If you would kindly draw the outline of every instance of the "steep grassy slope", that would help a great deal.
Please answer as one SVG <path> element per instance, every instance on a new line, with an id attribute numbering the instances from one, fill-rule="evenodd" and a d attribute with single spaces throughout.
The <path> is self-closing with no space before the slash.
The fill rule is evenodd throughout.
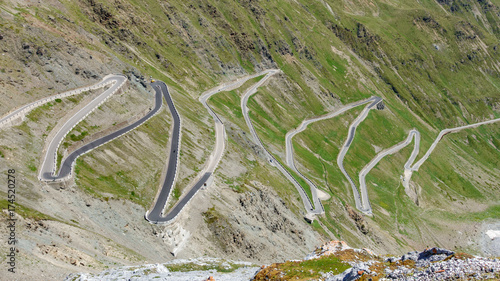
<path id="1" fill-rule="evenodd" d="M 112 2 L 99 0 L 69 1 L 52 0 L 42 3 L 7 1 L 1 3 L 0 42 L 5 43 L 0 57 L 1 113 L 32 100 L 70 88 L 90 84 L 109 72 L 127 73 L 133 80 L 142 75 L 163 79 L 172 90 L 173 99 L 183 119 L 183 127 L 178 182 L 174 192 L 178 197 L 203 167 L 214 144 L 212 119 L 196 98 L 205 90 L 221 82 L 266 68 L 280 68 L 283 72 L 270 80 L 249 102 L 250 114 L 258 133 L 269 150 L 279 157 L 284 157 L 284 140 L 286 132 L 296 127 L 303 119 L 327 113 L 337 106 L 375 95 L 383 97 L 386 108 L 382 111 L 373 110 L 359 128 L 345 162 L 346 168 L 355 179 L 360 169 L 381 150 L 402 141 L 410 129 L 417 128 L 422 134 L 421 154 L 425 151 L 442 129 L 500 117 L 500 25 L 498 1 L 328 1 L 248 1 L 210 0 L 194 3 L 180 1 L 118 0 Z M 471 236 L 476 218 L 498 218 L 500 172 L 497 167 L 500 152 L 498 123 L 446 136 L 431 157 L 413 177 L 412 191 L 405 191 L 398 180 L 411 147 L 383 160 L 367 177 L 374 213 L 372 218 L 360 216 L 353 208 L 353 199 L 348 183 L 336 165 L 336 155 L 347 134 L 347 126 L 362 108 L 357 108 L 336 118 L 319 122 L 296 137 L 294 145 L 300 170 L 333 197 L 325 203 L 326 215 L 320 218 L 324 234 L 330 232 L 356 246 L 368 246 L 381 251 L 401 251 L 428 243 L 424 238 L 435 232 L 434 242 L 449 247 L 457 246 L 462 237 L 456 237 L 458 229 Z M 132 156 L 120 152 L 123 146 L 138 148 L 144 134 L 157 150 L 166 143 L 167 111 L 150 123 L 166 128 L 161 129 L 145 126 L 128 136 L 82 158 L 78 167 L 77 185 L 99 198 L 113 198 L 135 202 L 143 208 L 154 194 L 161 171 L 163 154 L 136 150 Z M 221 193 L 246 191 L 244 182 L 252 182 L 254 172 L 259 183 L 273 186 L 297 215 L 300 204 L 292 187 L 283 178 L 266 180 L 269 167 L 263 168 L 251 161 L 241 161 L 248 174 L 229 173 L 216 175 L 216 185 L 227 187 Z M 11 150 L 13 134 L 7 134 L 0 144 L 2 170 L 12 165 L 26 170 L 29 186 L 22 195 L 36 202 L 37 195 L 30 195 L 29 189 L 37 189 L 36 168 L 39 160 L 35 152 L 43 149 L 43 139 L 19 144 L 30 153 L 23 154 L 23 149 Z M 237 132 L 247 130 L 238 110 L 240 90 L 215 96 L 212 101 Z M 243 146 L 235 136 L 236 149 L 222 161 L 223 167 L 232 168 L 231 161 L 255 152 L 251 145 Z M 14 129 L 32 139 L 48 133 L 49 128 L 40 133 L 33 119 Z M 82 132 L 99 133 L 91 130 L 95 123 L 81 124 L 74 136 L 77 142 Z M 115 103 L 102 108 L 118 119 L 122 105 Z M 112 160 L 104 152 L 113 154 L 123 161 Z M 127 164 L 128 157 L 135 159 L 133 167 Z M 478 216 L 465 215 L 472 209 Z M 237 225 L 240 232 L 249 231 Z M 236 200 L 226 204 L 239 205 Z M 89 162 L 100 166 L 97 170 Z"/>

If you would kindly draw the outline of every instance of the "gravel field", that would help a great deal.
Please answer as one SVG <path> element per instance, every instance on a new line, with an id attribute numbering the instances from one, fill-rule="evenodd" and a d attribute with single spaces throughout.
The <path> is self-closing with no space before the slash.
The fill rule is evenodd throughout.
<path id="1" fill-rule="evenodd" d="M 197 259 L 183 260 L 176 260 L 168 263 L 160 264 L 150 264 L 142 266 L 121 267 L 107 270 L 97 274 L 86 273 L 72 274 L 68 276 L 65 280 L 91 281 L 110 280 L 149 280 L 153 279 L 167 281 L 187 281 L 206 280 L 211 276 L 218 281 L 246 280 L 250 280 L 260 268 L 255 266 L 250 263 L 244 262 L 229 262 L 218 259 L 204 258 Z M 219 272 L 215 269 L 187 271 L 173 271 L 168 268 L 172 266 L 178 268 L 183 266 L 186 268 L 194 265 L 204 267 L 218 267 L 221 271 L 229 270 L 235 266 L 240 267 L 231 272 Z"/>

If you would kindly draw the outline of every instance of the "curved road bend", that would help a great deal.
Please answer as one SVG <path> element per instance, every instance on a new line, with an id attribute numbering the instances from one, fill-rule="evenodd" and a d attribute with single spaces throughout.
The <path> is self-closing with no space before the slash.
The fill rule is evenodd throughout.
<path id="1" fill-rule="evenodd" d="M 166 220 L 163 213 L 167 200 L 172 190 L 176 175 L 179 152 L 181 119 L 174 105 L 167 87 L 165 83 L 161 81 L 157 81 L 157 82 L 150 83 L 157 93 L 163 94 L 163 96 L 168 106 L 173 119 L 173 126 L 171 138 L 171 142 L 165 177 L 161 188 L 156 198 L 152 209 L 146 213 L 145 217 L 149 222 L 157 223 Z"/>
<path id="2" fill-rule="evenodd" d="M 407 138 L 402 142 L 391 147 L 379 153 L 360 171 L 359 176 L 360 187 L 361 193 L 362 203 L 363 209 L 367 211 L 368 213 L 372 213 L 372 210 L 367 191 L 366 184 L 366 175 L 386 156 L 397 152 L 411 143 L 412 139 L 415 138 L 415 142 L 414 149 L 409 159 L 416 157 L 416 154 L 418 154 L 418 150 L 420 138 L 420 134 L 417 130 L 413 129 L 409 133 Z"/>
<path id="3" fill-rule="evenodd" d="M 417 130 L 413 129 L 410 131 L 406 140 L 392 147 L 381 152 L 364 167 L 359 174 L 359 178 L 362 197 L 363 207 L 371 211 L 371 207 L 369 201 L 367 193 L 365 177 L 370 171 L 381 159 L 387 155 L 396 153 L 397 152 L 411 143 L 413 137 L 415 141 L 413 150 L 408 160 L 404 165 L 404 175 L 403 186 L 408 189 L 409 183 L 413 171 L 418 171 L 419 168 L 430 155 L 444 135 L 464 129 L 492 123 L 500 121 L 500 117 L 496 119 L 490 120 L 464 126 L 442 130 L 426 153 L 415 165 L 411 166 L 415 160 L 419 152 L 420 142 L 420 134 Z"/>
<path id="4" fill-rule="evenodd" d="M 276 70 L 266 70 L 255 74 L 251 75 L 238 79 L 233 82 L 226 83 L 217 87 L 207 91 L 200 96 L 199 100 L 205 107 L 213 118 L 215 123 L 215 130 L 216 140 L 215 147 L 211 155 L 209 160 L 208 165 L 204 170 L 207 172 L 212 173 L 214 172 L 224 152 L 225 146 L 225 129 L 223 123 L 217 115 L 207 103 L 208 99 L 212 96 L 222 91 L 228 91 L 240 87 L 244 83 L 250 79 L 257 77 L 264 74 L 267 74 Z"/>
<path id="5" fill-rule="evenodd" d="M 414 161 L 418 152 L 419 139 L 417 139 L 413 153 L 405 164 L 404 169 L 404 179 L 403 184 L 405 188 L 408 188 L 411 177 L 413 172 L 418 170 L 422 164 L 426 161 L 437 145 L 444 135 L 455 132 L 465 129 L 475 127 L 482 125 L 494 123 L 500 121 L 500 117 L 496 119 L 494 119 L 463 126 L 447 129 L 442 130 L 437 137 L 423 157 L 416 163 L 412 167 L 411 165 Z M 414 155 L 416 149 L 417 153 Z"/>
<path id="6" fill-rule="evenodd" d="M 371 214 L 371 209 L 365 209 L 361 203 L 360 195 L 356 186 L 356 185 L 345 169 L 343 165 L 343 161 L 346 154 L 349 149 L 354 137 L 357 126 L 366 118 L 370 110 L 383 99 L 379 97 L 373 97 L 368 100 L 373 102 L 366 106 L 360 114 L 354 121 L 349 128 L 348 135 L 347 139 L 338 155 L 337 159 L 337 163 L 339 167 L 344 175 L 349 181 L 351 185 L 356 206 L 357 209 L 367 214 Z"/>
<path id="7" fill-rule="evenodd" d="M 313 204 L 311 200 L 308 196 L 304 189 L 290 173 L 282 166 L 280 162 L 276 160 L 272 154 L 266 149 L 257 134 L 249 116 L 249 110 L 247 106 L 248 101 L 249 97 L 256 93 L 258 87 L 259 87 L 273 75 L 279 72 L 279 70 L 271 70 L 265 77 L 255 84 L 245 92 L 241 100 L 241 106 L 244 118 L 253 138 L 258 145 L 266 151 L 268 160 L 275 165 L 278 169 L 296 188 L 302 200 L 306 210 L 309 213 L 316 214 L 320 214 L 325 213 L 320 201 L 320 204 L 313 207 Z"/>
<path id="8" fill-rule="evenodd" d="M 162 97 L 161 93 L 157 91 L 155 98 L 155 107 L 150 111 L 143 117 L 137 121 L 123 128 L 103 137 L 89 143 L 81 147 L 74 151 L 64 159 L 62 161 L 61 168 L 56 176 L 48 172 L 43 174 L 42 180 L 47 181 L 51 181 L 62 180 L 70 177 L 77 158 L 86 153 L 133 130 L 145 122 L 152 117 L 158 112 L 162 105 Z"/>
<path id="9" fill-rule="evenodd" d="M 292 130 L 287 133 L 285 138 L 286 150 L 286 162 L 288 166 L 302 177 L 309 185 L 312 189 L 313 201 L 315 206 L 321 204 L 317 194 L 317 188 L 312 181 L 309 180 L 306 176 L 299 172 L 295 165 L 294 158 L 292 140 L 294 136 L 303 131 L 307 128 L 309 124 L 319 121 L 327 119 L 332 118 L 341 114 L 348 110 L 349 110 L 360 105 L 366 104 L 375 99 L 373 96 L 372 98 L 365 100 L 352 103 L 341 107 L 335 111 L 319 117 L 304 120 L 296 129 Z"/>
<path id="10" fill-rule="evenodd" d="M 69 119 L 66 122 L 55 135 L 50 142 L 44 157 L 43 163 L 40 169 L 39 179 L 43 181 L 52 181 L 61 178 L 61 177 L 55 175 L 56 171 L 57 151 L 60 144 L 68 133 L 84 118 L 87 116 L 109 97 L 127 81 L 127 77 L 120 75 L 111 75 L 102 82 L 109 80 L 114 80 L 114 84 L 108 89 L 85 106 Z M 67 171 L 66 177 L 71 172 Z"/>

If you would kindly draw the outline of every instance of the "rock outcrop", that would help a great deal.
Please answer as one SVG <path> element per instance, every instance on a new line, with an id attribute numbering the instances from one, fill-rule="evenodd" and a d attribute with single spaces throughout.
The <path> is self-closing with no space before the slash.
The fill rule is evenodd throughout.
<path id="1" fill-rule="evenodd" d="M 500 260 L 496 259 L 477 257 L 440 248 L 431 248 L 420 251 L 413 251 L 399 257 L 393 256 L 384 258 L 367 249 L 354 249 L 350 247 L 343 241 L 330 241 L 320 246 L 302 261 L 298 261 L 282 263 L 276 263 L 269 266 L 263 266 L 252 280 L 291 280 L 296 278 L 302 280 L 348 281 L 355 280 L 459 280 L 479 279 L 496 280 L 500 277 Z M 333 263 L 337 266 L 327 269 L 327 265 Z M 346 266 L 348 268 L 342 271 L 342 266 Z"/>

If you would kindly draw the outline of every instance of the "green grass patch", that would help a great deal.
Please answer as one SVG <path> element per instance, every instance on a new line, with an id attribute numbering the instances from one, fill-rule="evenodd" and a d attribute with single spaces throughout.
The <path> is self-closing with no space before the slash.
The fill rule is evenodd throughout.
<path id="1" fill-rule="evenodd" d="M 193 262 L 174 264 L 165 264 L 165 267 L 169 269 L 169 271 L 174 272 L 182 272 L 201 271 L 205 271 L 214 270 L 218 272 L 227 273 L 235 271 L 239 268 L 246 267 L 247 265 L 238 264 L 222 260 L 223 261 L 203 262 L 202 264 Z"/>
<path id="2" fill-rule="evenodd" d="M 16 208 L 12 209 L 12 208 L 10 210 L 14 210 L 15 213 L 21 216 L 26 219 L 27 218 L 29 218 L 35 220 L 49 220 L 60 221 L 49 215 L 45 214 L 33 209 L 20 204 L 16 202 L 12 205 Z M 3 210 L 8 210 L 8 206 L 13 204 L 11 204 L 5 199 L 0 199 L 0 208 Z M 5 193 L 3 192 L 2 191 L 3 198 L 7 197 Z M 7 216 L 8 215 L 2 212 L 3 215 Z"/>
<path id="3" fill-rule="evenodd" d="M 295 172 L 287 166 L 282 164 L 281 161 L 277 160 L 276 155 L 275 157 L 276 161 L 280 162 L 282 165 L 292 176 L 303 188 L 305 192 L 311 201 L 312 203 L 312 195 L 311 188 L 302 177 L 301 177 Z"/>
<path id="4" fill-rule="evenodd" d="M 282 272 L 279 274 L 288 280 L 315 280 L 321 278 L 322 274 L 330 272 L 333 274 L 339 274 L 352 267 L 333 255 L 329 255 L 320 257 L 320 258 L 302 261 L 288 261 L 277 265 L 278 270 Z"/>
<path id="5" fill-rule="evenodd" d="M 86 135 L 87 137 L 88 133 L 87 131 L 84 131 L 82 132 L 78 135 L 72 134 L 69 135 L 70 140 L 74 142 L 83 140 Z"/>

